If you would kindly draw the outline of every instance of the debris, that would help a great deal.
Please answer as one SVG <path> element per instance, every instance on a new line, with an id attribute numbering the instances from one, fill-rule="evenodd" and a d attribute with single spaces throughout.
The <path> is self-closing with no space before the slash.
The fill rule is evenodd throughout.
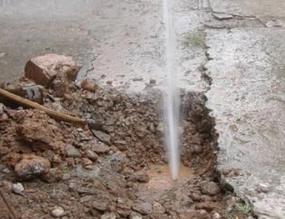
<path id="1" fill-rule="evenodd" d="M 48 172 L 49 169 L 51 165 L 49 161 L 46 159 L 45 158 L 33 155 L 25 155 L 23 159 L 18 163 L 15 166 L 15 172 L 19 178 L 27 180 L 35 177 L 40 176 Z"/>

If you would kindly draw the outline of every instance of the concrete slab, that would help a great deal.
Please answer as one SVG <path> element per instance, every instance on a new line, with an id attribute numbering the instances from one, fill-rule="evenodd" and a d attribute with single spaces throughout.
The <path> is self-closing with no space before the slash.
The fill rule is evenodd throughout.
<path id="1" fill-rule="evenodd" d="M 285 30 L 276 28 L 268 29 L 263 28 L 249 29 L 219 30 L 207 30 L 206 42 L 209 47 L 208 52 L 210 60 L 206 66 L 209 76 L 213 79 L 211 88 L 207 94 L 209 99 L 208 105 L 213 111 L 217 124 L 216 129 L 220 133 L 219 144 L 221 151 L 219 158 L 221 169 L 241 169 L 240 176 L 228 178 L 229 182 L 234 186 L 240 194 L 246 197 L 253 202 L 257 213 L 272 218 L 283 218 L 285 214 L 285 196 L 283 192 L 285 185 L 284 177 L 285 173 L 284 159 L 285 147 L 285 134 L 284 130 L 285 116 L 284 112 L 285 76 L 285 65 L 283 61 L 285 57 L 285 41 L 283 37 Z"/>
<path id="2" fill-rule="evenodd" d="M 245 0 L 210 0 L 211 8 L 212 6 L 213 11 L 217 12 L 221 12 L 236 15 L 245 16 L 270 17 L 274 17 L 276 18 L 285 16 L 284 12 L 285 8 L 285 2 L 282 0 L 249 0 L 251 1 Z"/>

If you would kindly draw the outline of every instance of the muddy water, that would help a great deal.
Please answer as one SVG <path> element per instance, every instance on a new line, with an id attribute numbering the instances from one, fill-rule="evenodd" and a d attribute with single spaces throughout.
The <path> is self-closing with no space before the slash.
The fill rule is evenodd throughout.
<path id="1" fill-rule="evenodd" d="M 146 171 L 150 178 L 150 179 L 146 186 L 149 190 L 168 190 L 179 187 L 180 186 L 184 184 L 190 180 L 194 177 L 194 172 L 190 168 L 180 164 L 178 176 L 178 180 L 172 180 L 172 176 L 168 165 L 162 165 L 164 166 L 158 165 L 154 165 L 150 166 L 148 170 Z"/>

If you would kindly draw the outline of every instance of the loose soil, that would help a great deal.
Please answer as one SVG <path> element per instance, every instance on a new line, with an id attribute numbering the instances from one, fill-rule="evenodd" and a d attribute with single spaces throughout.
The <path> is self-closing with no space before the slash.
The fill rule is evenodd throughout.
<path id="1" fill-rule="evenodd" d="M 235 204 L 240 201 L 231 190 L 229 186 L 222 184 L 216 170 L 217 136 L 214 127 L 214 119 L 209 116 L 209 111 L 205 106 L 206 99 L 203 94 L 182 92 L 180 137 L 182 154 L 180 178 L 177 182 L 171 180 L 167 164 L 167 153 L 164 148 L 163 119 L 161 107 L 162 103 L 162 95 L 159 91 L 148 89 L 144 95 L 128 95 L 111 88 L 100 88 L 96 85 L 93 89 L 83 89 L 79 86 L 72 85 L 69 93 L 60 98 L 54 98 L 52 90 L 45 93 L 44 105 L 63 112 L 67 112 L 88 120 L 89 126 L 78 126 L 54 120 L 41 111 L 29 109 L 7 107 L 0 115 L 0 188 L 7 202 L 0 198 L 0 218 L 13 218 L 8 206 L 14 211 L 18 218 L 29 219 L 39 218 L 43 219 L 56 217 L 55 208 L 61 207 L 62 212 L 57 217 L 62 218 L 98 218 L 107 219 L 124 218 L 137 219 L 190 218 L 194 219 L 229 218 L 246 218 L 250 215 L 235 210 Z M 17 193 L 13 192 L 12 183 L 21 182 L 25 190 Z M 23 168 L 27 163 L 28 169 Z"/>

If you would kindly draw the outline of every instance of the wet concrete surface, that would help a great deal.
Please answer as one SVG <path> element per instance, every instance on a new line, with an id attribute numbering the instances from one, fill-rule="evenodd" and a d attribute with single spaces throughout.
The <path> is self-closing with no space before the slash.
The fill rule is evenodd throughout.
<path id="1" fill-rule="evenodd" d="M 285 171 L 283 155 L 285 151 L 285 134 L 283 128 L 285 120 L 284 109 L 284 74 L 285 42 L 284 37 L 285 29 L 284 2 L 280 0 L 268 1 L 262 0 L 244 1 L 231 1 L 221 0 L 215 1 L 191 0 L 187 1 L 179 0 L 174 7 L 175 27 L 177 38 L 177 69 L 175 73 L 179 79 L 179 86 L 191 90 L 207 92 L 208 100 L 208 107 L 213 110 L 213 115 L 216 119 L 220 150 L 219 158 L 220 168 L 223 172 L 231 173 L 233 169 L 238 169 L 238 174 L 227 174 L 226 178 L 240 195 L 250 200 L 254 205 L 256 213 L 262 218 L 284 218 L 285 212 L 285 179 L 284 175 Z M 0 5 L 0 61 L 1 81 L 13 78 L 21 74 L 25 62 L 34 55 L 53 52 L 74 56 L 84 67 L 80 73 L 80 77 L 88 77 L 96 79 L 102 84 L 129 91 L 142 91 L 149 86 L 161 88 L 165 83 L 164 33 L 161 1 L 139 0 L 134 1 L 126 0 L 66 1 L 26 1 L 1 0 Z"/>

